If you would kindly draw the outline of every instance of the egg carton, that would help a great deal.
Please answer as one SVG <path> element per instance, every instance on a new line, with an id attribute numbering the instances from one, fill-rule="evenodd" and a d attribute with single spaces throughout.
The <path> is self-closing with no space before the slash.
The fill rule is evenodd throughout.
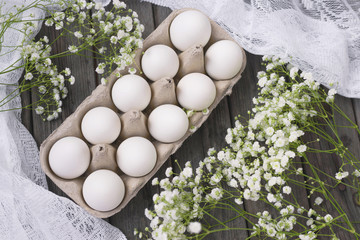
<path id="1" fill-rule="evenodd" d="M 177 82 L 185 75 L 189 73 L 196 72 L 205 73 L 204 62 L 204 53 L 209 46 L 220 40 L 229 40 L 234 41 L 227 32 L 216 23 L 210 19 L 212 33 L 209 41 L 204 48 L 201 46 L 194 46 L 188 49 L 183 52 L 179 52 L 171 43 L 169 35 L 169 28 L 173 19 L 182 12 L 195 9 L 181 9 L 172 12 L 143 42 L 143 48 L 138 50 L 136 54 L 134 67 L 140 66 L 141 58 L 143 52 L 150 47 L 157 44 L 163 44 L 169 46 L 177 52 L 180 60 L 180 67 L 178 72 L 174 79 L 166 78 L 153 82 L 148 80 L 151 87 L 152 94 L 152 98 L 149 105 L 143 112 L 137 111 L 120 112 L 112 102 L 111 91 L 113 85 L 117 79 L 116 74 L 119 71 L 115 71 L 107 78 L 108 82 L 107 85 L 99 85 L 78 107 L 73 114 L 68 117 L 40 146 L 40 159 L 42 168 L 46 174 L 56 185 L 79 205 L 96 217 L 105 218 L 109 217 L 121 211 L 138 192 L 154 175 L 171 155 L 177 151 L 183 143 L 194 131 L 190 132 L 190 130 L 178 141 L 171 143 L 163 143 L 151 138 L 147 129 L 147 119 L 152 109 L 160 105 L 168 103 L 178 105 L 175 92 Z M 48 158 L 50 150 L 54 143 L 60 139 L 69 136 L 74 136 L 82 139 L 87 143 L 91 151 L 91 160 L 90 165 L 86 172 L 81 176 L 75 179 L 67 180 L 59 177 L 50 169 Z M 125 185 L 125 195 L 123 200 L 119 206 L 112 210 L 104 212 L 95 210 L 87 205 L 82 195 L 82 186 L 87 176 L 98 169 L 108 169 L 117 173 L 122 179 Z M 132 136 L 142 136 L 148 138 L 155 146 L 157 153 L 157 161 L 153 170 L 148 174 L 142 177 L 130 177 L 121 172 L 116 163 L 116 149 L 123 140 Z M 81 131 L 81 122 L 84 115 L 91 109 L 100 106 L 107 107 L 115 111 L 121 120 L 122 128 L 119 138 L 113 144 L 101 144 L 91 145 L 84 137 Z M 209 113 L 205 115 L 201 112 L 195 112 L 189 119 L 189 125 L 197 129 L 205 122 L 211 112 L 218 104 L 224 96 L 231 94 L 232 88 L 239 80 L 246 64 L 246 55 L 242 48 L 243 58 L 243 63 L 240 71 L 236 76 L 228 80 L 214 81 L 216 88 L 216 98 L 209 108 Z M 128 69 L 119 72 L 122 75 L 128 74 Z M 146 79 L 145 75 L 140 75 Z"/>

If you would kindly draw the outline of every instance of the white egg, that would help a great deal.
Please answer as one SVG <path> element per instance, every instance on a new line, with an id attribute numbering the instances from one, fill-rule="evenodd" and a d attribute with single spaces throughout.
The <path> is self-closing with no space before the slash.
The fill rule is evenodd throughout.
<path id="1" fill-rule="evenodd" d="M 81 124 L 81 129 L 83 134 L 87 141 L 93 144 L 110 144 L 115 141 L 118 137 L 120 133 L 121 129 L 121 122 L 119 117 L 114 111 L 109 108 L 105 107 L 96 107 L 87 112 L 83 118 Z"/>
<path id="2" fill-rule="evenodd" d="M 141 61 L 142 69 L 145 75 L 152 81 L 156 81 L 164 77 L 168 77 L 173 78 L 177 74 L 179 67 L 179 59 L 175 51 L 171 48 L 165 45 L 158 44 L 160 45 L 155 45 L 147 49 L 144 54 Z"/>
<path id="3" fill-rule="evenodd" d="M 189 48 L 195 45 L 201 45 L 204 47 L 208 42 L 210 38 L 211 34 L 211 25 L 209 20 L 207 16 L 200 12 L 195 10 L 190 10 L 182 13 L 175 17 L 170 26 L 170 37 L 171 41 L 175 47 L 181 51 L 184 51 Z"/>
<path id="4" fill-rule="evenodd" d="M 189 121 L 186 114 L 182 109 L 175 105 L 169 104 L 164 104 L 154 109 L 150 114 L 148 120 L 148 128 L 151 135 L 153 137 L 160 142 L 169 143 L 177 141 L 183 137 L 186 133 L 188 129 L 189 125 Z"/>
<path id="5" fill-rule="evenodd" d="M 102 169 L 93 172 L 85 179 L 82 190 L 83 196 L 86 203 L 92 208 L 98 211 L 108 211 L 112 210 L 118 206 L 122 201 L 124 197 L 125 193 L 125 186 L 123 180 L 114 172 L 106 169 Z"/>
<path id="6" fill-rule="evenodd" d="M 133 177 L 140 177 L 145 175 L 149 173 L 154 167 L 156 163 L 157 158 L 157 154 L 156 150 L 154 146 L 148 139 L 141 137 L 132 137 L 123 141 L 120 145 L 117 150 L 117 163 L 120 169 L 126 174 Z"/>
<path id="7" fill-rule="evenodd" d="M 241 47 L 233 41 L 227 40 L 222 40 L 217 42 L 210 46 L 206 52 L 205 57 L 205 68 L 208 75 L 212 78 L 218 80 L 224 80 L 233 78 L 240 70 L 243 62 L 243 55 Z"/>
<path id="8" fill-rule="evenodd" d="M 73 179 L 78 177 L 82 175 L 86 171 L 89 166 L 90 162 L 90 152 L 89 148 L 85 142 L 81 139 L 76 137 L 64 137 L 55 143 L 50 150 L 49 155 L 49 163 L 50 167 L 55 174 L 60 177 L 66 179 Z"/>
<path id="9" fill-rule="evenodd" d="M 214 83 L 207 75 L 200 73 L 191 73 L 184 76 L 179 82 L 176 89 L 177 99 L 181 106 L 187 109 L 191 109 L 196 111 L 200 111 L 205 109 L 209 107 L 214 101 L 216 96 L 216 88 Z"/>
<path id="10" fill-rule="evenodd" d="M 130 74 L 121 77 L 117 80 L 113 86 L 112 91 L 112 99 L 117 108 L 123 112 L 126 112 L 130 110 L 137 110 L 141 111 L 145 109 L 148 105 L 150 101 L 151 97 L 151 89 L 147 81 L 143 78 L 137 75 Z"/>

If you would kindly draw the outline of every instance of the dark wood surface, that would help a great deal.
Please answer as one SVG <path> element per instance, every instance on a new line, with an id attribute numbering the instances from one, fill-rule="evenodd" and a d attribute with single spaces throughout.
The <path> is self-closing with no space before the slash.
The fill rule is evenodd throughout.
<path id="1" fill-rule="evenodd" d="M 176 168 L 175 159 L 182 165 L 187 161 L 191 161 L 194 165 L 205 157 L 208 148 L 213 147 L 220 149 L 225 146 L 226 129 L 234 125 L 234 117 L 240 114 L 246 116 L 252 105 L 252 98 L 257 95 L 256 78 L 256 73 L 263 68 L 261 64 L 261 57 L 247 53 L 247 66 L 239 83 L 234 87 L 232 95 L 223 99 L 208 119 L 198 131 L 185 141 L 183 145 L 164 165 L 154 177 L 164 178 L 165 169 L 170 166 Z M 40 117 L 28 110 L 24 111 L 22 115 L 23 122 L 33 135 L 38 145 L 68 117 L 99 83 L 99 79 L 94 70 L 95 62 L 90 58 L 65 57 L 54 61 L 62 69 L 69 66 L 76 77 L 76 84 L 70 88 L 68 97 L 64 100 L 63 111 L 59 119 L 51 122 L 43 122 Z M 141 229 L 149 225 L 144 215 L 144 208 L 152 208 L 152 196 L 160 190 L 148 183 L 126 207 L 119 213 L 105 220 L 122 230 L 129 239 L 133 239 L 133 231 L 135 227 Z M 144 39 L 167 17 L 171 10 L 140 1 L 128 0 L 126 2 L 130 8 L 137 12 L 140 20 L 145 26 Z M 349 189 L 340 186 L 332 191 L 333 196 L 351 213 L 351 220 L 359 220 L 360 208 L 354 204 L 352 196 L 353 192 Z M 354 122 L 360 121 L 360 100 L 337 97 L 338 103 Z M 358 157 L 360 156 L 360 143 L 357 134 L 351 130 L 341 129 L 340 136 L 354 154 Z M 335 174 L 340 166 L 336 157 L 329 159 L 324 159 L 316 155 L 312 158 L 317 167 L 321 167 L 331 174 Z M 245 239 L 248 235 L 246 231 L 234 232 L 225 231 L 212 235 L 207 239 Z M 299 202 L 305 206 L 312 206 L 314 198 L 308 199 L 306 190 L 294 187 L 293 191 Z M 245 201 L 244 206 L 246 210 L 254 213 L 258 212 L 263 205 Z M 39 35 L 46 35 L 53 39 L 56 35 L 55 29 L 43 27 Z M 52 181 L 48 179 L 49 190 L 61 196 L 66 196 Z M 243 219 L 239 218 L 233 222 L 231 226 L 246 227 L 246 223 Z M 22 96 L 22 101 L 29 104 L 33 98 L 30 92 Z M 67 45 L 66 41 L 58 43 L 55 47 L 58 51 L 66 49 Z M 339 238 L 344 239 L 353 239 L 347 233 L 340 233 Z M 229 217 L 226 212 L 218 212 L 222 219 Z M 359 225 L 356 230 L 360 232 Z"/>

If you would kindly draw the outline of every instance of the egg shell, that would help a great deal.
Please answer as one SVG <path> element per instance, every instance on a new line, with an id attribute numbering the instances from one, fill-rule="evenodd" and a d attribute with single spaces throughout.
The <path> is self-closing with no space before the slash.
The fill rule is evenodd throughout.
<path id="1" fill-rule="evenodd" d="M 222 40 L 215 43 L 209 47 L 205 54 L 205 66 L 206 72 L 212 79 L 219 80 L 224 80 L 232 78 L 241 70 L 244 61 L 243 57 L 243 53 L 241 48 L 238 44 L 233 41 L 227 40 Z"/>
<path id="2" fill-rule="evenodd" d="M 175 47 L 181 51 L 184 51 L 189 48 L 195 45 L 200 45 L 204 47 L 208 42 L 210 38 L 211 34 L 211 25 L 209 20 L 207 16 L 200 12 L 195 10 L 190 10 L 182 13 L 175 17 L 170 26 L 170 37 L 171 41 Z"/>
<path id="3" fill-rule="evenodd" d="M 70 136 L 62 138 L 55 143 L 52 147 L 49 153 L 49 163 L 50 167 L 55 174 L 60 177 L 66 179 L 73 179 L 78 177 L 82 175 L 86 171 L 89 166 L 90 162 L 90 156 L 91 156 L 89 148 L 83 140 L 79 138 Z"/>
<path id="4" fill-rule="evenodd" d="M 151 97 L 151 91 L 150 87 L 148 83 L 145 79 L 140 76 L 132 74 L 128 74 L 123 76 L 117 80 L 113 86 L 112 91 L 112 99 L 117 108 L 122 112 L 126 112 L 130 110 L 138 110 L 142 111 L 147 107 L 150 101 Z"/>
<path id="5" fill-rule="evenodd" d="M 145 138 L 141 137 L 132 137 L 127 139 L 121 143 L 117 150 L 117 163 L 121 171 L 125 173 L 126 175 L 134 177 L 140 177 L 145 175 L 149 173 L 154 167 L 156 163 L 157 157 L 156 150 L 154 146 L 150 141 Z"/>
<path id="6" fill-rule="evenodd" d="M 185 108 L 197 111 L 201 111 L 207 108 L 214 102 L 216 95 L 216 88 L 214 83 L 207 75 L 200 73 L 190 73 L 183 77 L 179 82 L 176 89 L 177 99 L 180 105 Z"/>
<path id="7" fill-rule="evenodd" d="M 125 193 L 125 187 L 124 183 L 120 177 L 115 172 L 108 170 L 102 169 L 94 172 L 89 175 L 84 182 L 82 190 L 83 196 L 86 203 L 92 208 L 99 211 L 109 211 L 115 208 L 120 204 L 124 197 Z"/>
<path id="8" fill-rule="evenodd" d="M 165 45 L 159 44 L 151 47 L 147 49 L 142 57 L 141 62 L 142 69 L 147 78 L 153 81 L 156 81 L 164 77 L 174 78 L 179 69 L 179 59 L 175 51 L 171 48 Z"/>
<path id="9" fill-rule="evenodd" d="M 187 116 L 183 110 L 179 107 L 175 105 L 169 104 L 164 104 L 154 109 L 150 114 L 148 120 L 148 129 L 152 137 L 161 142 L 168 143 L 175 142 L 181 139 L 186 133 L 188 129 L 189 125 L 189 121 Z"/>
<path id="10" fill-rule="evenodd" d="M 119 117 L 114 111 L 109 108 L 105 107 L 95 107 L 86 113 L 82 120 L 81 125 L 81 129 L 84 136 L 86 140 L 92 144 L 103 144 L 105 143 L 110 144 L 115 141 L 118 137 L 120 133 L 121 129 L 121 122 Z"/>

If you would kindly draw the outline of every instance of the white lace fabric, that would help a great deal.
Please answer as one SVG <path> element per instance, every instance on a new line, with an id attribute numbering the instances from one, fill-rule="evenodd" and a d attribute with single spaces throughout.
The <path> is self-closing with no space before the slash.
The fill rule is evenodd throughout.
<path id="1" fill-rule="evenodd" d="M 100 239 L 109 240 L 126 240 L 121 231 L 103 220 L 94 217 L 70 200 L 56 195 L 47 190 L 47 184 L 45 176 L 40 166 L 38 149 L 36 143 L 31 135 L 21 123 L 21 110 L 7 112 L 0 112 L 0 227 L 1 239 L 8 240 L 23 240 L 27 239 L 36 240 L 96 240 Z M 21 29 L 21 22 L 6 31 L 2 46 L 16 46 L 20 44 L 23 38 L 22 34 L 15 29 Z M 21 52 L 17 51 L 6 54 L 10 48 L 2 47 L 0 54 L 0 71 L 8 66 L 19 58 Z M 0 74 L 0 83 L 11 84 L 16 84 L 21 76 L 23 68 L 6 74 Z M 29 4 L 33 0 L 11 0 L 7 1 L 0 1 L 1 5 L 6 2 L 0 12 L 16 11 L 13 5 Z M 0 100 L 16 89 L 16 86 L 0 85 Z M 23 14 L 23 20 L 32 12 L 38 20 L 44 17 L 43 11 L 33 8 Z M 2 108 L 21 108 L 21 103 L 20 97 L 16 97 Z M 39 22 L 37 31 L 42 26 Z M 36 36 L 37 30 L 32 36 Z"/>
<path id="2" fill-rule="evenodd" d="M 276 55 L 290 61 L 294 65 L 298 66 L 301 70 L 312 72 L 316 80 L 328 87 L 336 87 L 338 93 L 347 97 L 360 98 L 360 1 L 354 0 L 236 0 L 144 0 L 150 2 L 173 9 L 186 8 L 193 8 L 198 9 L 206 14 L 227 30 L 242 47 L 253 54 L 268 55 Z"/>

